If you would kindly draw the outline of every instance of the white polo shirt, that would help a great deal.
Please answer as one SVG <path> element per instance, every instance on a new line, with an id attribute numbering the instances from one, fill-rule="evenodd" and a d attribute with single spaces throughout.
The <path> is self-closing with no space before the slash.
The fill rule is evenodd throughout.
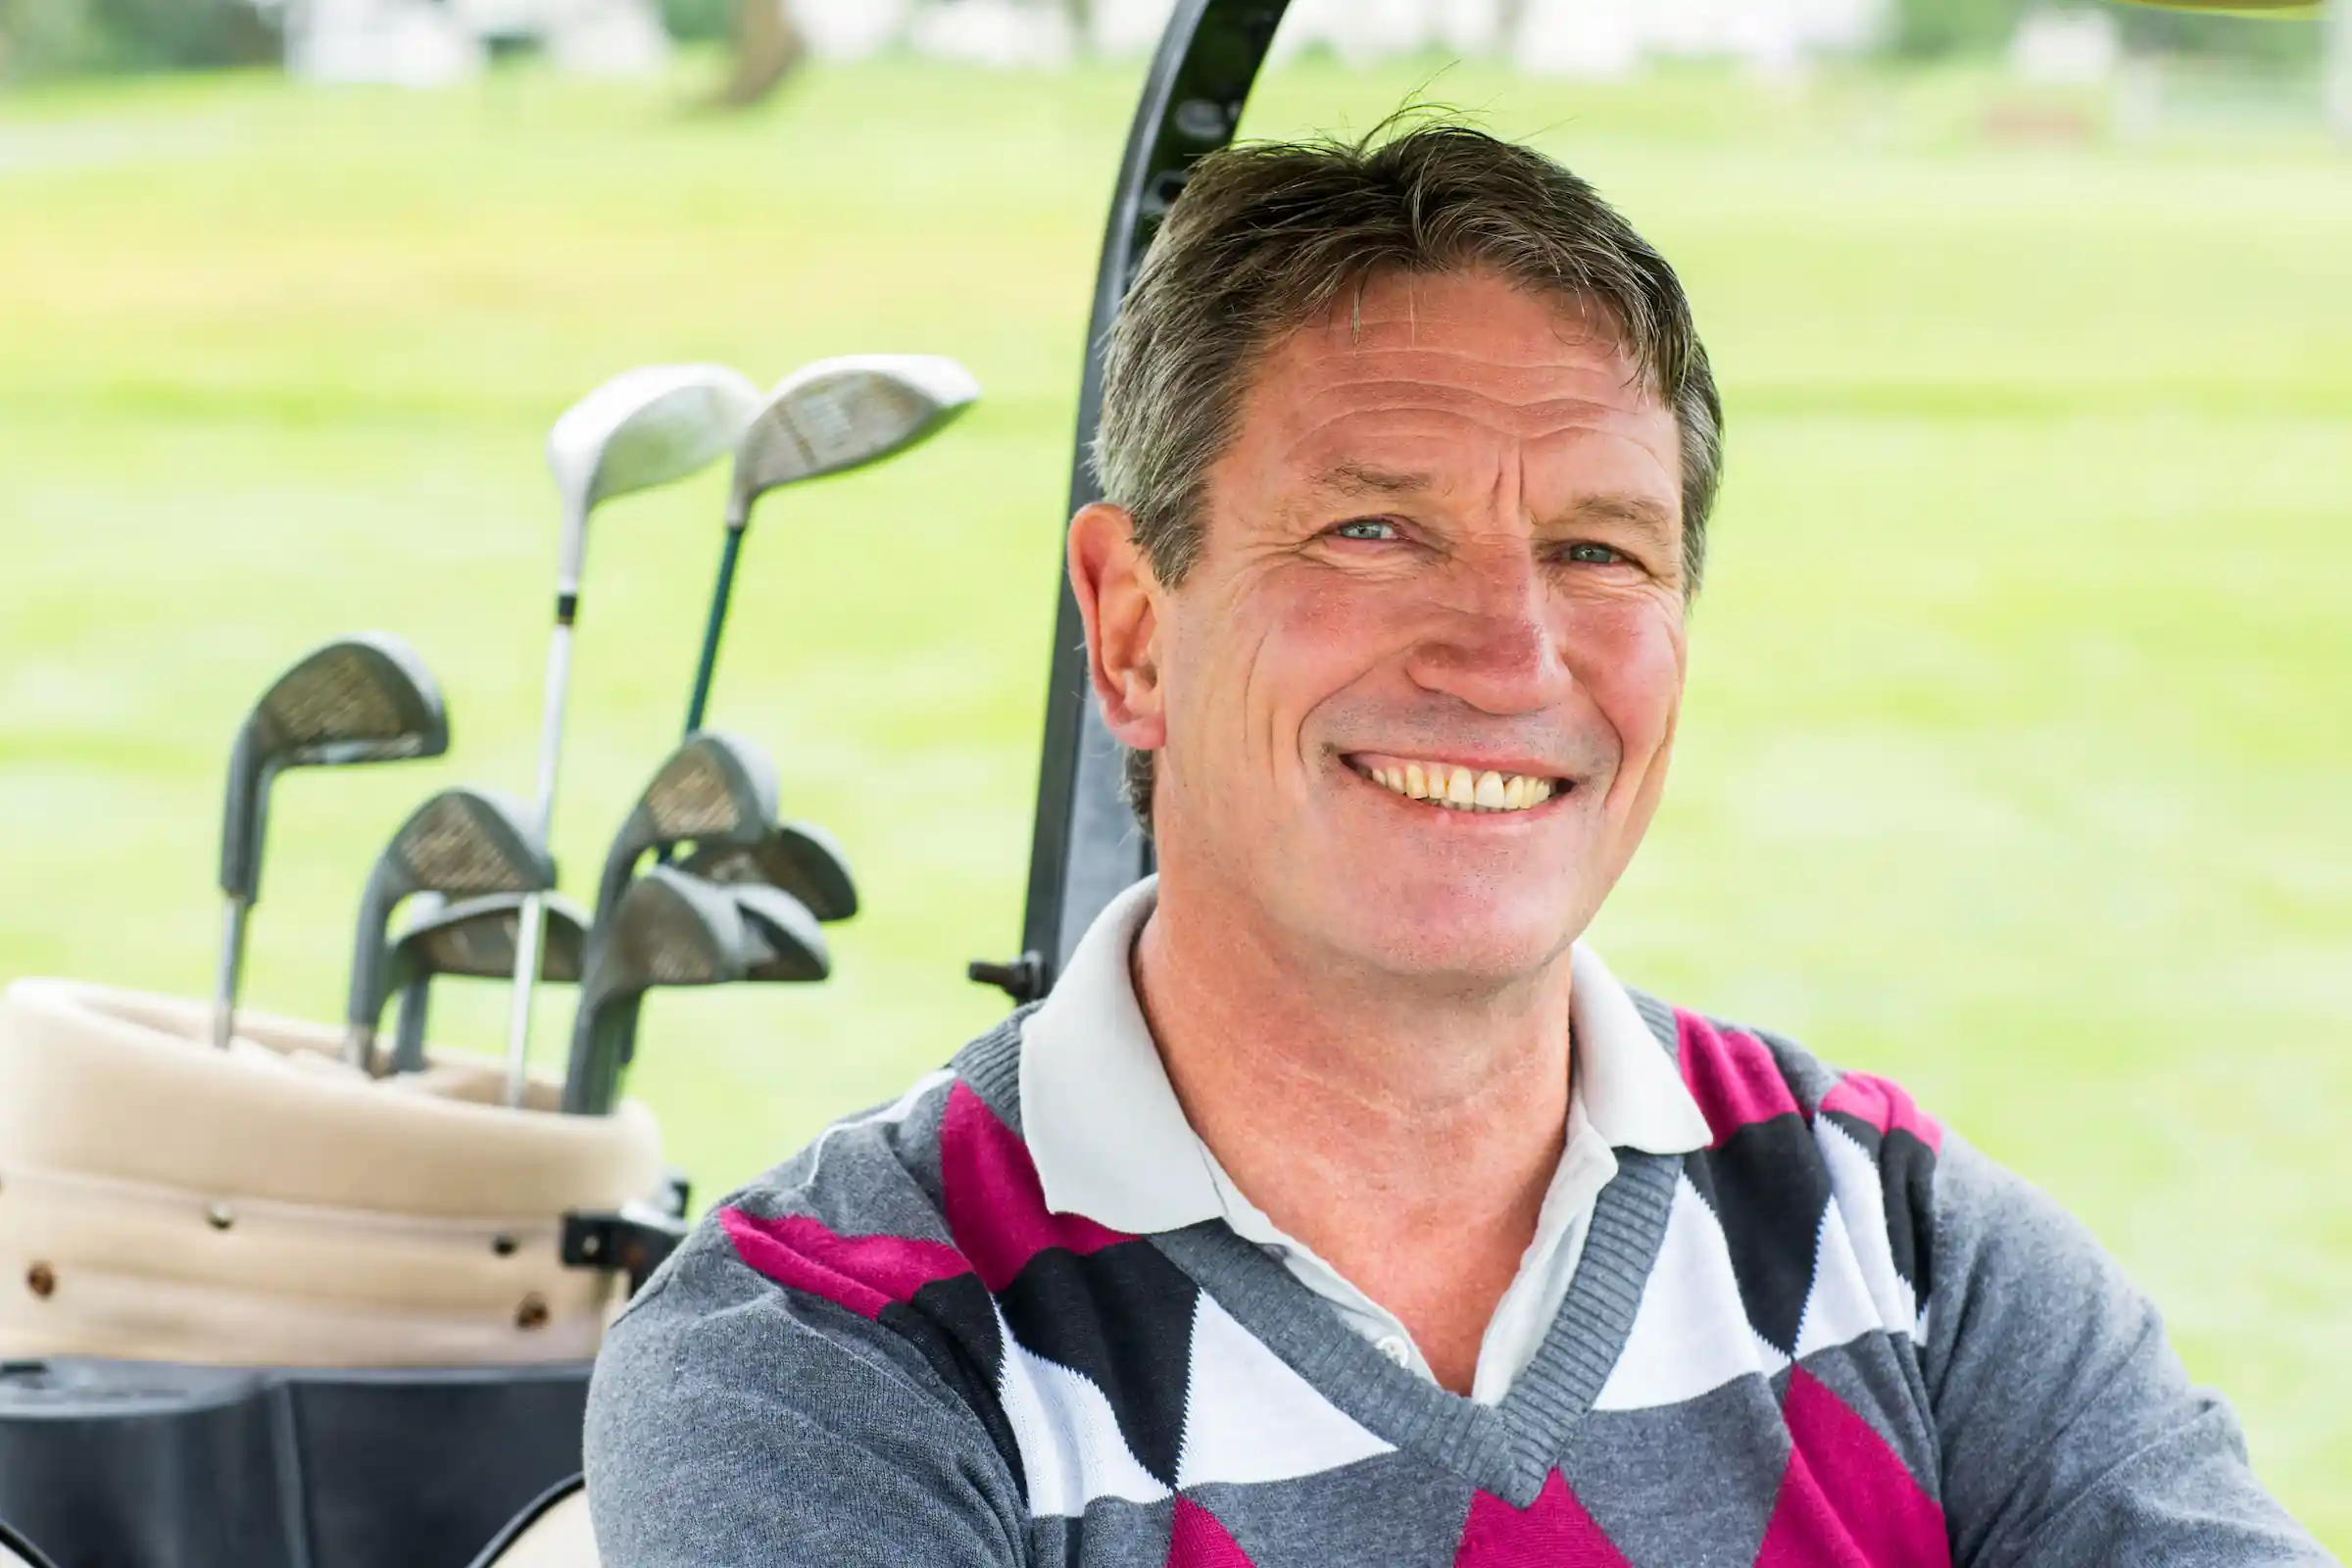
<path id="1" fill-rule="evenodd" d="M 1152 1234 L 1218 1219 L 1265 1250 L 1391 1359 L 1434 1381 L 1433 1372 L 1401 1322 L 1275 1224 L 1241 1192 L 1189 1124 L 1138 1004 L 1130 964 L 1134 944 L 1156 900 L 1156 881 L 1149 877 L 1118 897 L 1092 924 L 1047 1001 L 1024 1024 L 1019 1082 L 1021 1126 L 1050 1208 L 1131 1234 Z M 1541 1208 L 1536 1232 L 1483 1337 L 1471 1395 L 1478 1403 L 1497 1404 L 1531 1361 L 1561 1306 L 1582 1254 L 1595 1200 L 1617 1171 L 1616 1147 L 1671 1155 L 1704 1148 L 1710 1141 L 1706 1120 L 1621 984 L 1581 942 L 1572 953 L 1572 1076 L 1565 1148 Z"/>

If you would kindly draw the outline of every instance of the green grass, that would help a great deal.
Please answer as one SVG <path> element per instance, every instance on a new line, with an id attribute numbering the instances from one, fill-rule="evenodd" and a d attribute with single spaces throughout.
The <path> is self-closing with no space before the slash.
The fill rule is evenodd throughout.
<path id="1" fill-rule="evenodd" d="M 248 987 L 255 1004 L 320 1017 L 337 1011 L 357 877 L 379 837 L 429 785 L 463 779 L 528 788 L 554 541 L 539 443 L 553 414 L 611 371 L 643 361 L 718 357 L 764 380 L 815 355 L 875 348 L 952 352 L 983 377 L 989 401 L 948 439 L 872 474 L 770 501 L 749 549 L 713 716 L 774 749 L 792 811 L 832 825 L 854 853 L 870 912 L 839 933 L 831 987 L 658 999 L 635 1080 L 707 1196 L 782 1155 L 829 1116 L 887 1096 L 1002 1011 L 960 969 L 1015 944 L 1085 298 L 1134 72 L 995 78 L 892 63 L 818 74 L 768 113 L 725 122 L 677 113 L 682 87 L 571 87 L 526 74 L 454 95 L 310 94 L 259 77 L 81 88 L 0 101 L 0 974 L 62 973 L 195 994 L 209 982 L 219 782 L 230 726 L 252 694 L 302 646 L 358 625 L 408 633 L 453 693 L 458 744 L 445 761 L 281 785 Z M 1964 78 L 1826 80 L 1801 97 L 1702 73 L 1599 92 L 1453 71 L 1433 86 L 1593 176 L 1685 269 L 1729 394 L 1731 465 L 1671 801 L 1601 932 L 1618 969 L 1685 1001 L 1786 1027 L 1839 1061 L 1881 1069 L 2080 1212 L 2162 1302 L 2191 1367 L 2238 1401 L 2262 1471 L 2339 1550 L 2352 1551 L 2352 162 L 2283 136 L 2146 147 L 1995 145 L 1974 133 L 1990 88 Z M 558 845 L 575 887 L 679 719 L 717 534 L 716 476 L 600 514 L 593 545 Z M 1423 79 L 1302 65 L 1267 84 L 1250 129 L 1368 124 Z M 502 994 L 449 986 L 436 1013 L 455 1038 L 494 1042 Z M 550 1058 L 566 1017 L 551 997 L 538 1031 Z"/>

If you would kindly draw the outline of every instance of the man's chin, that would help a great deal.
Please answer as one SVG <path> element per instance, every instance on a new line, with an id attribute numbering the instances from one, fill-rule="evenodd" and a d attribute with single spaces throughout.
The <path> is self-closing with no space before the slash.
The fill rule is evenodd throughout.
<path id="1" fill-rule="evenodd" d="M 1518 908 L 1491 897 L 1403 906 L 1372 898 L 1333 910 L 1328 945 L 1350 957 L 1365 970 L 1407 979 L 1503 985 L 1532 976 L 1564 956 L 1578 933 L 1567 925 L 1567 902 L 1554 898 Z"/>

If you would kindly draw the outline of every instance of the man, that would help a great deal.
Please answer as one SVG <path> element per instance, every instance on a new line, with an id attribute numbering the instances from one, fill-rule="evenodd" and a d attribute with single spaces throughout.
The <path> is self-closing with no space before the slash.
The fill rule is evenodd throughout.
<path id="1" fill-rule="evenodd" d="M 2189 1388 L 2152 1310 L 2080 1228 L 1879 1079 L 1832 1070 L 1781 1038 L 1710 1021 L 1627 991 L 1578 940 L 1642 841 L 1666 777 L 1720 452 L 1718 397 L 1683 293 L 1668 265 L 1579 180 L 1527 149 L 1434 125 L 1355 146 L 1239 147 L 1203 161 L 1160 232 L 1112 340 L 1097 459 L 1107 499 L 1074 518 L 1067 554 L 1104 718 L 1131 753 L 1130 793 L 1162 867 L 1100 917 L 1049 1002 L 1016 1015 L 885 1109 L 842 1123 L 711 1217 L 612 1331 L 591 1398 L 588 1488 L 612 1568 L 817 1563 L 1233 1568 L 1357 1564 L 2274 1564 L 2328 1560 L 2259 1489 L 2226 1407 Z"/>

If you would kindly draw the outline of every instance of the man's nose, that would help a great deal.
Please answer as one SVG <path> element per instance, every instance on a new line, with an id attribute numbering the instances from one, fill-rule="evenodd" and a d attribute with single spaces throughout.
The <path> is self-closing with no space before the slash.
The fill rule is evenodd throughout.
<path id="1" fill-rule="evenodd" d="M 1522 549 L 1460 564 L 1430 626 L 1414 650 L 1409 669 L 1416 683 L 1494 714 L 1535 711 L 1558 700 L 1573 682 L 1551 623 L 1549 597 L 1542 570 Z"/>

